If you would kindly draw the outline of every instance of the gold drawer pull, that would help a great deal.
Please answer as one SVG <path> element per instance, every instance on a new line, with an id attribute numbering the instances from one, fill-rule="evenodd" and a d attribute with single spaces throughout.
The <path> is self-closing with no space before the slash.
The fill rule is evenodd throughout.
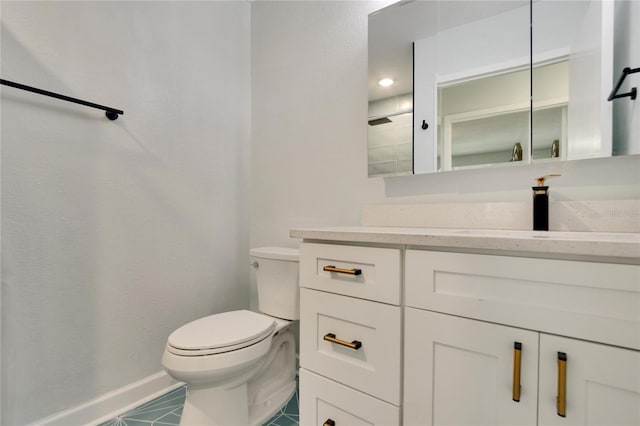
<path id="1" fill-rule="evenodd" d="M 360 349 L 362 347 L 362 343 L 360 341 L 354 340 L 352 342 L 348 342 L 343 340 L 337 339 L 335 334 L 331 333 L 327 333 L 323 338 L 323 340 L 338 344 L 339 345 L 347 347 L 351 349 L 356 350 Z"/>
<path id="2" fill-rule="evenodd" d="M 361 269 L 354 268 L 352 269 L 348 269 L 338 268 L 332 265 L 328 265 L 323 267 L 323 271 L 340 273 L 344 274 L 353 275 L 357 276 L 362 274 L 362 273 Z"/>
<path id="3" fill-rule="evenodd" d="M 562 417 L 566 417 L 566 390 L 567 368 L 567 354 L 563 352 L 558 352 L 558 385 L 557 408 L 557 414 Z"/>
<path id="4" fill-rule="evenodd" d="M 521 380 L 521 365 L 522 347 L 522 343 L 518 342 L 514 342 L 514 359 L 513 382 L 512 397 L 514 402 L 520 402 Z"/>
<path id="5" fill-rule="evenodd" d="M 329 418 L 330 419 L 328 419 L 324 422 L 323 426 L 335 426 L 335 421 Z"/>

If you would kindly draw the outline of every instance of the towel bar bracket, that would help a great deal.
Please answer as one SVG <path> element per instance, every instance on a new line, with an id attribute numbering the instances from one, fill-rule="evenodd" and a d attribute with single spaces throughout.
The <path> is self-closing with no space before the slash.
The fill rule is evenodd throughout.
<path id="1" fill-rule="evenodd" d="M 635 100 L 637 96 L 637 88 L 633 87 L 629 92 L 617 94 L 618 91 L 622 85 L 627 75 L 635 73 L 640 72 L 640 68 L 631 69 L 630 67 L 625 67 L 623 70 L 621 75 L 616 85 L 611 92 L 607 100 L 610 101 L 620 98 L 629 97 L 633 100 Z"/>

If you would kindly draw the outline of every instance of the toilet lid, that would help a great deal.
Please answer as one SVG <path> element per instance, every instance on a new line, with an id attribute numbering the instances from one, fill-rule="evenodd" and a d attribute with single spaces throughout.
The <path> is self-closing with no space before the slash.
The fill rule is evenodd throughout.
<path id="1" fill-rule="evenodd" d="M 263 339 L 271 333 L 275 327 L 275 320 L 269 316 L 245 310 L 222 313 L 202 318 L 189 323 L 177 329 L 169 336 L 168 341 L 169 346 L 183 351 L 204 351 L 215 353 L 243 348 Z"/>

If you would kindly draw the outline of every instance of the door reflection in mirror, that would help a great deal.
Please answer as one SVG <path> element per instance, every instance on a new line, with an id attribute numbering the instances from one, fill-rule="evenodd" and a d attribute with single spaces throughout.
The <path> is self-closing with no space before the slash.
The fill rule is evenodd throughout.
<path id="1" fill-rule="evenodd" d="M 528 85 L 530 71 L 526 69 L 475 79 L 438 88 L 438 122 L 443 124 L 439 132 L 438 148 L 439 156 L 445 161 L 439 161 L 438 170 L 450 170 L 469 167 L 487 166 L 526 161 L 530 159 L 530 105 Z M 533 80 L 539 85 L 538 96 L 533 105 L 533 119 L 536 127 L 533 133 L 533 160 L 562 159 L 551 155 L 553 142 L 558 139 L 566 146 L 567 134 L 568 74 L 568 62 L 563 60 L 558 62 L 533 68 Z M 516 144 L 521 148 L 518 155 L 513 155 Z"/>

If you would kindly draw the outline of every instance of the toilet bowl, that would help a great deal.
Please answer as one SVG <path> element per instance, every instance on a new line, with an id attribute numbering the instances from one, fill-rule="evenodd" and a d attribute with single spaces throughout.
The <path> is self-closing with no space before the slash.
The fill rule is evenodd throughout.
<path id="1" fill-rule="evenodd" d="M 187 384 L 186 398 L 180 422 L 181 426 L 202 425 L 260 425 L 271 417 L 287 403 L 296 390 L 296 365 L 294 336 L 288 328 L 292 321 L 299 318 L 298 301 L 298 250 L 269 247 L 250 250 L 256 272 L 260 313 L 244 310 L 225 312 L 196 320 L 177 329 L 169 336 L 162 358 L 162 365 L 170 376 Z"/>

